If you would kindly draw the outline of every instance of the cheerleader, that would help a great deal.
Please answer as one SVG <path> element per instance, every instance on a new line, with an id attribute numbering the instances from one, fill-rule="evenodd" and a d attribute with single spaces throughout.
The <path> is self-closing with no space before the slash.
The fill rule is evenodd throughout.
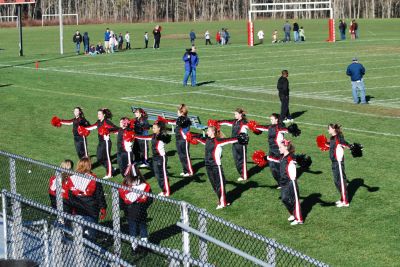
<path id="1" fill-rule="evenodd" d="M 221 160 L 222 153 L 222 149 L 223 145 L 240 143 L 243 145 L 247 144 L 248 140 L 247 134 L 242 133 L 238 136 L 233 138 L 221 138 L 221 134 L 217 127 L 219 126 L 209 126 L 207 130 L 207 138 L 199 137 L 192 137 L 190 131 L 187 135 L 188 140 L 194 144 L 199 143 L 205 145 L 205 164 L 207 172 L 209 179 L 214 191 L 217 195 L 219 201 L 216 209 L 221 209 L 226 207 L 230 203 L 227 203 L 225 185 L 226 181 L 222 167 Z"/>
<path id="2" fill-rule="evenodd" d="M 271 125 L 267 125 L 265 126 L 261 125 L 257 125 L 255 129 L 255 134 L 260 134 L 263 132 L 268 131 L 268 137 L 269 153 L 267 157 L 269 167 L 271 171 L 273 177 L 276 181 L 278 185 L 278 189 L 282 188 L 282 183 L 280 173 L 280 162 L 281 154 L 279 150 L 279 145 L 284 138 L 284 133 L 288 133 L 288 129 L 283 127 L 279 120 L 279 114 L 273 113 L 270 118 Z"/>
<path id="3" fill-rule="evenodd" d="M 344 159 L 344 148 L 350 148 L 350 144 L 345 141 L 341 128 L 341 125 L 332 123 L 328 125 L 328 132 L 331 136 L 327 146 L 329 146 L 329 154 L 332 164 L 332 169 L 334 182 L 337 189 L 341 195 L 341 198 L 335 203 L 337 207 L 349 207 L 348 195 L 347 188 L 347 181 L 345 172 Z"/>
<path id="4" fill-rule="evenodd" d="M 135 116 L 135 120 L 134 118 L 131 123 L 131 127 L 137 135 L 148 135 L 148 132 L 150 128 L 150 124 L 149 124 L 146 112 L 141 108 L 137 108 L 134 112 Z M 136 161 L 141 163 L 140 167 L 142 168 L 149 167 L 148 158 L 148 141 L 144 140 L 135 139 L 134 148 L 134 152 L 136 160 Z"/>
<path id="5" fill-rule="evenodd" d="M 61 180 L 63 204 L 63 208 L 64 212 L 71 213 L 71 210 L 69 202 L 68 191 L 70 187 L 69 178 L 69 174 L 65 172 L 61 173 Z M 49 184 L 49 195 L 51 203 L 51 206 L 55 209 L 57 209 L 56 192 L 56 175 L 52 175 L 50 179 Z M 71 170 L 73 169 L 73 162 L 69 159 L 65 160 L 61 163 L 60 167 L 64 169 Z"/>
<path id="6" fill-rule="evenodd" d="M 184 177 L 188 177 L 193 175 L 193 170 L 189 152 L 190 144 L 186 139 L 186 134 L 190 129 L 191 121 L 188 117 L 188 109 L 185 104 L 181 104 L 178 108 L 177 112 L 178 118 L 175 120 L 166 120 L 168 124 L 176 125 L 175 130 L 174 128 L 176 140 L 176 146 L 179 158 L 182 165 L 183 171 L 180 175 Z"/>
<path id="7" fill-rule="evenodd" d="M 132 142 L 134 139 L 134 133 L 130 127 L 129 129 L 130 122 L 127 117 L 122 117 L 120 120 L 120 127 L 117 133 L 117 160 L 120 170 L 121 175 L 125 177 L 126 173 L 129 171 L 128 167 L 132 166 L 135 158 L 132 149 Z"/>
<path id="8" fill-rule="evenodd" d="M 73 113 L 74 111 L 74 118 L 69 120 L 65 120 L 63 119 L 59 120 L 60 124 L 58 124 L 59 126 L 64 125 L 71 125 L 73 126 L 72 131 L 73 134 L 76 151 L 79 158 L 79 159 L 83 157 L 88 157 L 87 144 L 87 142 L 86 137 L 82 136 L 78 133 L 78 127 L 81 126 L 89 126 L 90 124 L 86 119 L 83 112 L 81 107 L 75 107 Z M 56 127 L 57 125 L 52 124 Z"/>
<path id="9" fill-rule="evenodd" d="M 110 157 L 112 143 L 110 139 L 110 132 L 114 132 L 118 131 L 118 127 L 111 122 L 112 114 L 110 110 L 106 108 L 98 109 L 97 115 L 98 119 L 95 124 L 85 127 L 84 128 L 90 131 L 95 130 L 93 129 L 98 129 L 98 137 L 99 143 L 97 149 L 97 160 L 105 167 L 106 171 L 106 175 L 103 179 L 110 179 L 113 175 L 113 170 Z"/>
<path id="10" fill-rule="evenodd" d="M 301 212 L 301 208 L 299 200 L 299 191 L 296 178 L 296 163 L 294 159 L 294 155 L 295 149 L 289 140 L 284 140 L 279 143 L 279 150 L 282 155 L 280 162 L 280 174 L 282 183 L 281 194 L 281 199 L 290 214 L 288 221 L 291 221 L 291 225 L 303 224 L 303 220 Z"/>
<path id="11" fill-rule="evenodd" d="M 129 235 L 136 237 L 138 230 L 140 235 L 141 241 L 147 242 L 148 240 L 147 218 L 148 216 L 147 210 L 152 202 L 152 198 L 147 195 L 140 194 L 136 191 L 142 191 L 147 193 L 151 193 L 151 188 L 149 184 L 145 181 L 139 170 L 134 167 L 129 170 L 123 181 L 122 185 L 129 188 L 135 189 L 135 191 L 119 188 L 120 203 L 120 207 L 124 212 L 128 222 L 129 230 Z M 137 246 L 137 243 L 132 243 L 133 250 L 136 250 Z"/>
<path id="12" fill-rule="evenodd" d="M 240 177 L 236 180 L 240 181 L 244 181 L 248 180 L 247 167 L 247 145 L 243 145 L 236 142 L 232 147 L 232 152 L 236 167 L 237 170 L 240 175 Z M 224 125 L 232 127 L 232 132 L 231 137 L 235 137 L 241 133 L 247 133 L 247 122 L 245 112 L 242 108 L 237 108 L 234 113 L 235 119 L 233 120 L 221 120 L 217 121 L 220 125 Z"/>
<path id="13" fill-rule="evenodd" d="M 154 122 L 152 129 L 154 134 L 150 135 L 144 136 L 135 135 L 135 139 L 147 141 L 145 140 L 151 140 L 151 144 L 153 156 L 153 170 L 156 177 L 159 185 L 162 191 L 159 195 L 164 196 L 170 196 L 171 192 L 170 193 L 170 188 L 167 171 L 167 157 L 165 149 L 165 145 L 171 141 L 171 136 L 166 133 L 165 123 L 158 120 Z"/>
<path id="14" fill-rule="evenodd" d="M 106 216 L 106 210 L 107 206 L 102 185 L 101 183 L 97 183 L 94 179 L 89 179 L 76 175 L 72 175 L 69 179 L 70 186 L 69 191 L 69 197 L 71 206 L 75 211 L 76 214 L 82 217 L 89 222 L 98 223 L 100 213 L 100 219 L 104 220 Z M 96 178 L 96 175 L 91 171 L 92 167 L 90 159 L 86 158 L 82 158 L 78 163 L 76 170 L 79 173 Z M 95 240 L 96 232 L 93 228 L 85 230 L 91 240 Z"/>

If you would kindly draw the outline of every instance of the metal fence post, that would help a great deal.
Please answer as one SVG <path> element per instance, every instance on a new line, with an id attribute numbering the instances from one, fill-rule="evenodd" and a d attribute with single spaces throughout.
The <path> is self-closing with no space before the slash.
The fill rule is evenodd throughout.
<path id="1" fill-rule="evenodd" d="M 17 194 L 16 187 L 16 164 L 15 159 L 14 159 L 10 157 L 9 160 L 10 160 L 9 164 L 10 163 L 9 167 L 10 169 L 10 189 L 11 193 Z"/>
<path id="2" fill-rule="evenodd" d="M 190 241 L 189 232 L 188 232 L 184 230 L 182 231 L 183 249 L 183 253 L 189 256 L 190 256 Z M 186 225 L 186 226 L 190 226 L 189 223 L 189 214 L 188 205 L 186 202 L 182 202 L 181 207 L 181 217 L 182 223 Z M 191 265 L 187 262 L 184 262 L 184 267 L 185 265 L 187 267 Z"/>
<path id="3" fill-rule="evenodd" d="M 12 205 L 12 217 L 13 215 L 12 223 L 11 240 L 13 245 L 12 252 L 12 258 L 15 259 L 19 259 L 23 258 L 24 251 L 23 236 L 22 214 L 21 207 L 21 203 L 15 199 L 14 198 Z"/>
<path id="4" fill-rule="evenodd" d="M 50 235 L 51 235 L 51 261 L 52 266 L 62 266 L 63 262 L 62 240 L 62 236 L 61 229 L 59 229 L 60 226 L 58 221 L 55 221 Z"/>
<path id="5" fill-rule="evenodd" d="M 268 243 L 267 244 L 267 248 L 266 246 L 267 252 L 267 263 L 273 266 L 276 266 L 276 252 L 275 241 L 276 240 L 272 239 L 270 240 L 272 244 Z"/>
<path id="6" fill-rule="evenodd" d="M 76 222 L 73 222 L 73 244 L 75 252 L 75 266 L 78 267 L 83 267 L 85 263 L 84 255 L 83 238 L 83 226 Z"/>
<path id="7" fill-rule="evenodd" d="M 7 210 L 7 200 L 4 194 L 2 194 L 2 200 L 3 222 L 4 240 L 4 254 L 6 261 L 8 258 L 8 233 L 7 229 L 8 225 Z"/>
<path id="8" fill-rule="evenodd" d="M 49 244 L 49 239 L 48 226 L 47 222 L 43 224 L 43 233 L 44 251 L 44 261 L 43 266 L 47 266 L 46 267 L 50 266 L 50 261 Z"/>
<path id="9" fill-rule="evenodd" d="M 207 245 L 207 241 L 200 237 L 199 238 L 199 250 L 200 260 L 204 262 L 208 262 L 208 256 Z M 205 216 L 200 213 L 199 214 L 198 219 L 199 227 L 199 231 L 204 234 L 207 234 L 207 220 Z"/>
<path id="10" fill-rule="evenodd" d="M 119 232 L 121 231 L 120 220 L 120 215 L 119 198 L 119 194 L 117 188 L 113 187 L 111 188 L 112 194 L 112 209 L 113 229 L 114 231 Z M 122 256 L 121 255 L 121 238 L 118 236 L 114 236 L 114 254 L 118 257 Z"/>
<path id="11" fill-rule="evenodd" d="M 62 176 L 60 172 L 58 171 L 56 171 L 56 181 L 55 179 L 56 185 L 56 204 L 57 210 L 63 212 L 63 206 L 62 187 Z M 58 214 L 57 219 L 60 223 L 64 223 L 64 219 L 59 215 Z"/>

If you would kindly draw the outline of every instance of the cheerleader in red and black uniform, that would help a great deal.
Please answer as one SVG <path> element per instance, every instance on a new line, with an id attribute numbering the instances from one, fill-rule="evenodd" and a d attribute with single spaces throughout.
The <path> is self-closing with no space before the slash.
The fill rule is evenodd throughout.
<path id="1" fill-rule="evenodd" d="M 70 186 L 69 193 L 69 199 L 72 207 L 77 215 L 90 222 L 98 223 L 99 219 L 104 220 L 106 216 L 106 210 L 107 206 L 102 185 L 102 184 L 97 182 L 93 179 L 86 178 L 76 175 L 72 175 L 69 179 Z M 82 158 L 77 165 L 76 172 L 96 178 L 95 174 L 91 172 L 91 168 L 92 168 L 90 159 L 86 158 Z M 84 232 L 88 232 L 88 236 L 91 240 L 95 240 L 96 232 L 94 229 L 90 228 Z"/>
<path id="2" fill-rule="evenodd" d="M 282 183 L 281 194 L 281 199 L 290 214 L 288 221 L 291 221 L 291 225 L 303 224 L 303 220 L 302 216 L 300 203 L 299 198 L 299 191 L 296 178 L 296 163 L 294 159 L 294 155 L 295 149 L 291 142 L 287 140 L 283 140 L 279 145 L 279 150 L 282 155 L 280 162 L 280 174 Z"/>
<path id="3" fill-rule="evenodd" d="M 132 123 L 131 127 L 137 135 L 148 135 L 148 132 L 150 128 L 150 124 L 149 124 L 146 112 L 141 108 L 137 108 L 134 112 L 136 118 L 132 120 Z M 149 167 L 148 158 L 148 152 L 149 148 L 148 143 L 146 140 L 141 140 L 137 139 L 135 141 L 133 150 L 135 155 L 136 161 L 140 164 L 139 167 Z"/>
<path id="4" fill-rule="evenodd" d="M 120 203 L 120 207 L 124 212 L 128 222 L 129 230 L 129 235 L 136 237 L 138 230 L 140 235 L 141 241 L 147 242 L 148 240 L 147 219 L 148 215 L 147 210 L 152 202 L 152 198 L 146 195 L 138 193 L 138 191 L 146 192 L 147 193 L 151 193 L 151 189 L 150 185 L 146 182 L 136 167 L 132 167 L 128 172 L 124 179 L 122 185 L 130 188 L 134 189 L 134 191 L 121 188 L 119 189 Z M 137 248 L 137 243 L 132 243 L 133 251 Z"/>
<path id="5" fill-rule="evenodd" d="M 132 143 L 134 140 L 134 134 L 133 130 L 129 127 L 131 123 L 127 117 L 120 118 L 120 127 L 117 133 L 117 161 L 120 169 L 121 175 L 125 177 L 126 173 L 129 171 L 128 167 L 133 165 L 134 159 L 135 159 L 134 155 L 132 151 Z"/>
<path id="6" fill-rule="evenodd" d="M 247 167 L 247 145 L 244 145 L 237 143 L 232 146 L 232 150 L 233 156 L 237 170 L 240 176 L 237 180 L 242 181 L 248 180 Z M 231 137 L 235 137 L 241 133 L 247 133 L 248 128 L 247 123 L 245 112 L 242 108 L 237 108 L 234 113 L 235 119 L 233 120 L 222 120 L 216 121 L 221 125 L 232 126 L 232 133 Z"/>
<path id="7" fill-rule="evenodd" d="M 344 148 L 348 148 L 350 147 L 349 143 L 345 140 L 341 129 L 341 125 L 332 123 L 328 125 L 328 132 L 331 136 L 327 146 L 329 146 L 329 155 L 332 162 L 332 169 L 335 186 L 340 193 L 342 197 L 336 203 L 336 207 L 348 207 L 349 205 L 347 187 L 347 181 L 345 172 L 344 159 Z"/>
<path id="8" fill-rule="evenodd" d="M 177 112 L 178 118 L 175 120 L 166 120 L 168 124 L 176 125 L 174 130 L 175 132 L 177 152 L 182 165 L 183 171 L 180 175 L 184 177 L 188 177 L 193 175 L 193 170 L 189 152 L 190 144 L 186 139 L 186 133 L 190 131 L 191 120 L 187 117 L 188 112 L 188 108 L 185 104 L 181 104 L 178 108 Z"/>
<path id="9" fill-rule="evenodd" d="M 79 135 L 78 131 L 78 127 L 81 126 L 89 126 L 90 124 L 86 119 L 83 112 L 81 107 L 75 107 L 73 112 L 75 117 L 72 119 L 68 120 L 60 119 L 58 125 L 54 124 L 53 120 L 58 117 L 53 118 L 52 123 L 55 126 L 59 127 L 62 125 L 71 125 L 73 126 L 72 131 L 74 137 L 74 141 L 77 154 L 79 158 L 79 159 L 83 157 L 88 157 L 87 145 L 87 141 L 86 137 L 82 136 Z"/>
<path id="10" fill-rule="evenodd" d="M 230 204 L 227 203 L 225 186 L 226 182 L 221 162 L 222 148 L 224 145 L 240 143 L 243 145 L 247 144 L 248 140 L 247 134 L 241 133 L 239 136 L 231 138 L 220 138 L 220 133 L 216 126 L 209 126 L 207 130 L 207 138 L 200 137 L 194 136 L 190 133 L 187 134 L 188 140 L 194 144 L 199 142 L 205 146 L 205 164 L 208 176 L 212 186 L 214 190 L 218 197 L 219 202 L 216 209 L 221 209 Z"/>
<path id="11" fill-rule="evenodd" d="M 64 212 L 71 213 L 71 208 L 70 206 L 68 193 L 70 186 L 69 174 L 67 173 L 61 173 L 61 186 L 63 202 L 63 208 Z M 52 207 L 57 210 L 56 191 L 56 175 L 52 175 L 50 179 L 49 184 L 49 195 Z M 60 167 L 64 169 L 71 170 L 72 170 L 73 166 L 73 162 L 70 160 L 65 160 L 61 163 Z"/>
<path id="12" fill-rule="evenodd" d="M 151 140 L 151 144 L 153 156 L 152 160 L 153 162 L 153 170 L 156 177 L 159 185 L 162 191 L 159 195 L 166 196 L 170 196 L 171 192 L 170 191 L 170 187 L 168 178 L 167 167 L 167 157 L 165 149 L 165 145 L 171 141 L 171 136 L 166 133 L 165 123 L 160 121 L 155 121 L 152 128 L 154 134 L 145 136 L 135 135 L 135 139 L 144 140 Z"/>
<path id="13" fill-rule="evenodd" d="M 106 169 L 106 176 L 103 178 L 106 179 L 113 177 L 113 170 L 110 157 L 111 151 L 112 143 L 110 139 L 110 133 L 118 131 L 118 127 L 111 122 L 112 114 L 110 110 L 106 108 L 101 108 L 103 109 L 99 109 L 97 114 L 98 118 L 95 124 L 85 127 L 87 130 L 91 131 L 98 128 L 98 137 L 99 143 L 97 149 L 97 158 L 99 162 L 103 164 Z"/>
<path id="14" fill-rule="evenodd" d="M 265 131 L 268 131 L 268 137 L 269 153 L 267 157 L 269 166 L 273 177 L 276 181 L 279 189 L 282 185 L 280 174 L 280 162 L 281 154 L 279 150 L 279 144 L 283 141 L 285 133 L 288 133 L 288 129 L 282 126 L 279 120 L 279 114 L 273 113 L 270 118 L 271 125 L 257 125 L 255 133 L 258 134 Z"/>

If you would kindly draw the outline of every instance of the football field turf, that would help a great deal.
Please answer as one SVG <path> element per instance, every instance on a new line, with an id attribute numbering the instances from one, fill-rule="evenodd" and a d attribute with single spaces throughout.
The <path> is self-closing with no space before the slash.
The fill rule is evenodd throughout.
<path id="1" fill-rule="evenodd" d="M 398 163 L 400 142 L 400 40 L 397 20 L 360 20 L 360 39 L 327 43 L 327 20 L 298 21 L 305 28 L 306 38 L 305 43 L 269 44 L 270 34 L 275 28 L 281 30 L 284 21 L 256 21 L 255 32 L 262 28 L 266 35 L 265 44 L 249 48 L 246 44 L 246 21 L 232 22 L 162 24 L 161 50 L 143 49 L 143 32 L 150 31 L 155 24 L 122 24 L 66 26 L 64 30 L 64 56 L 59 55 L 58 27 L 46 27 L 24 28 L 24 57 L 18 57 L 18 33 L 16 28 L 2 28 L 0 47 L 0 100 L 1 106 L 0 149 L 30 157 L 57 165 L 66 158 L 77 160 L 70 127 L 53 128 L 49 122 L 53 114 L 65 119 L 71 119 L 74 106 L 82 106 L 89 122 L 95 122 L 98 108 L 107 107 L 113 112 L 115 125 L 122 116 L 134 117 L 129 108 L 133 105 L 175 111 L 179 103 L 188 104 L 190 114 L 200 116 L 204 124 L 210 119 L 231 119 L 236 107 L 243 107 L 248 113 L 248 118 L 267 125 L 268 115 L 281 109 L 275 85 L 282 69 L 288 69 L 291 93 L 290 110 L 302 131 L 302 135 L 296 138 L 288 136 L 294 142 L 297 152 L 311 155 L 313 162 L 310 171 L 303 173 L 299 179 L 300 194 L 305 224 L 292 227 L 287 221 L 288 214 L 279 199 L 279 191 L 274 188 L 275 183 L 268 168 L 260 169 L 251 163 L 251 154 L 258 149 L 267 150 L 266 134 L 258 136 L 250 133 L 248 168 L 251 176 L 249 182 L 237 182 L 238 175 L 232 159 L 231 147 L 225 147 L 222 160 L 227 180 L 227 194 L 233 205 L 225 209 L 216 211 L 217 199 L 211 188 L 203 166 L 204 146 L 190 146 L 196 174 L 193 178 L 178 177 L 181 171 L 174 140 L 167 146 L 172 197 L 192 203 L 228 220 L 294 248 L 310 256 L 334 266 L 395 266 L 400 257 L 399 216 L 400 204 Z M 343 125 L 346 141 L 364 144 L 363 158 L 354 158 L 346 151 L 346 171 L 349 182 L 350 207 L 338 209 L 333 203 L 340 197 L 333 183 L 330 162 L 327 152 L 322 152 L 316 147 L 315 136 L 327 133 L 327 123 L 337 122 Z M 88 31 L 92 44 L 101 41 L 106 26 L 117 32 L 130 31 L 133 49 L 109 55 L 87 56 L 74 54 L 73 34 L 77 28 L 82 32 Z M 369 105 L 357 105 L 352 103 L 350 79 L 345 74 L 346 67 L 355 55 L 366 68 L 365 82 Z M 182 54 L 190 45 L 188 34 L 192 28 L 198 35 L 196 43 L 200 60 L 197 72 L 198 87 L 182 87 L 183 69 Z M 227 26 L 231 36 L 231 44 L 223 47 L 215 45 L 205 47 L 202 35 L 207 29 L 215 36 L 215 30 Z M 96 132 L 88 137 L 90 155 L 95 155 L 97 143 Z M 150 182 L 155 193 L 160 192 L 156 180 L 151 177 Z M 98 167 L 93 171 L 100 177 L 105 175 L 104 168 Z M 230 136 L 230 128 L 222 127 L 223 134 Z M 43 184 L 43 197 L 47 197 L 47 184 Z M 113 155 L 116 151 L 116 140 L 112 136 L 113 146 Z M 120 182 L 122 177 L 114 177 L 112 181 Z M 36 70 L 35 61 L 40 65 Z"/>

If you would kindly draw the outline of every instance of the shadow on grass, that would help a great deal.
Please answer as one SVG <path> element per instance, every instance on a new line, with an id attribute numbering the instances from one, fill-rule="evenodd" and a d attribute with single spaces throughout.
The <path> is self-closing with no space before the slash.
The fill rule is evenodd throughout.
<path id="1" fill-rule="evenodd" d="M 319 193 L 313 193 L 306 197 L 300 197 L 300 199 L 304 199 L 303 200 L 301 204 L 301 209 L 304 221 L 308 215 L 316 204 L 320 204 L 320 205 L 325 207 L 328 206 L 335 206 L 335 203 L 331 202 L 328 202 L 324 201 L 320 198 L 323 196 Z"/>
<path id="2" fill-rule="evenodd" d="M 308 173 L 316 175 L 324 174 L 323 173 L 322 171 L 313 171 L 309 169 L 300 167 L 298 168 L 297 169 L 297 179 L 299 179 L 304 173 Z"/>
<path id="3" fill-rule="evenodd" d="M 304 111 L 298 111 L 291 113 L 291 117 L 294 119 L 299 117 L 303 115 L 303 114 L 307 112 L 307 110 L 302 110 Z"/>
<path id="4" fill-rule="evenodd" d="M 197 86 L 201 86 L 214 83 L 216 82 L 213 80 L 212 81 L 208 81 L 197 83 Z"/>
<path id="5" fill-rule="evenodd" d="M 205 180 L 201 180 L 200 177 L 204 176 L 204 173 L 197 173 L 190 177 L 182 177 L 179 181 L 170 186 L 171 193 L 176 192 L 183 188 L 192 182 L 200 183 L 204 183 L 206 182 Z"/>
<path id="6" fill-rule="evenodd" d="M 227 196 L 228 202 L 232 203 L 241 197 L 242 193 L 251 189 L 251 188 L 255 188 L 264 187 L 273 188 L 270 186 L 260 186 L 257 182 L 253 181 L 249 181 L 245 182 L 244 181 L 240 183 L 231 181 L 228 181 L 225 183 L 234 185 L 235 187 L 234 189 L 228 192 L 227 191 Z M 275 188 L 277 187 L 272 187 Z"/>
<path id="7" fill-rule="evenodd" d="M 0 84 L 0 88 L 2 87 L 6 87 L 14 85 L 12 84 Z"/>
<path id="8" fill-rule="evenodd" d="M 258 165 L 254 165 L 253 167 L 248 170 L 248 178 L 249 178 L 261 172 L 265 167 L 259 167 Z"/>
<path id="9" fill-rule="evenodd" d="M 378 187 L 372 187 L 364 183 L 364 179 L 360 178 L 355 178 L 348 183 L 347 188 L 348 194 L 348 198 L 349 202 L 351 202 L 358 189 L 361 187 L 365 187 L 370 193 L 379 191 L 380 188 Z"/>
<path id="10" fill-rule="evenodd" d="M 70 54 L 72 55 L 59 56 L 52 58 L 45 59 L 39 60 L 33 60 L 17 64 L 9 65 L 4 66 L 0 67 L 0 69 L 4 69 L 9 68 L 20 66 L 24 66 L 32 64 L 35 64 L 37 62 L 39 63 L 44 62 L 53 61 L 55 60 L 68 58 L 72 57 L 76 57 L 76 55 L 74 54 Z"/>

